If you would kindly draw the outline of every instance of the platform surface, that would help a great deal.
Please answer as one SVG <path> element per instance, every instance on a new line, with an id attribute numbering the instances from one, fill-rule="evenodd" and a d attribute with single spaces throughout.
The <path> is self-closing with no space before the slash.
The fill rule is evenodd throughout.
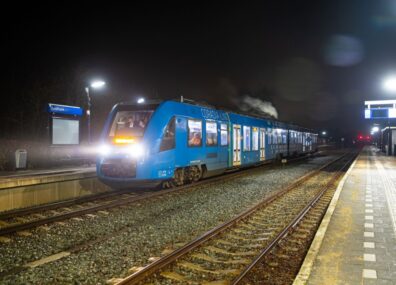
<path id="1" fill-rule="evenodd" d="M 396 284 L 396 158 L 385 156 L 373 147 L 365 147 L 360 154 L 340 184 L 312 244 L 301 270 L 294 283 L 295 285 L 300 284 Z"/>
<path id="2" fill-rule="evenodd" d="M 44 183 L 59 182 L 69 180 L 91 177 L 96 177 L 96 171 L 95 167 L 91 166 L 84 166 L 78 167 L 66 166 L 64 167 L 59 167 L 47 169 L 33 170 L 5 171 L 0 171 L 0 189 L 13 187 L 26 186 Z"/>

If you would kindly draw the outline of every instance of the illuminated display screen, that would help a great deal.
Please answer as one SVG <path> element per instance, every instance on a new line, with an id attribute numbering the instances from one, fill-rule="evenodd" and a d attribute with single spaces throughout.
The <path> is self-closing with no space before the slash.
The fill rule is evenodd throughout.
<path id="1" fill-rule="evenodd" d="M 388 109 L 372 109 L 371 112 L 371 118 L 388 118 Z"/>
<path id="2" fill-rule="evenodd" d="M 365 119 L 379 119 L 396 118 L 396 109 L 392 108 L 382 108 L 380 109 L 365 109 Z"/>
<path id="3" fill-rule="evenodd" d="M 70 145 L 79 144 L 79 120 L 69 119 L 65 119 L 53 118 L 52 123 L 52 144 L 57 145 Z"/>

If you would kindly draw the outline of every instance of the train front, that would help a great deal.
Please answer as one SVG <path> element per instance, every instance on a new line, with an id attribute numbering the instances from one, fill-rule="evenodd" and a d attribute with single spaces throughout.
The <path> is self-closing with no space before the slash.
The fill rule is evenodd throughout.
<path id="1" fill-rule="evenodd" d="M 159 183 L 151 180 L 147 172 L 148 156 L 150 145 L 146 138 L 150 120 L 154 112 L 158 105 L 149 105 L 117 104 L 110 113 L 104 128 L 101 139 L 101 145 L 99 146 L 96 166 L 98 178 L 104 183 L 115 189 L 133 187 L 153 187 Z"/>

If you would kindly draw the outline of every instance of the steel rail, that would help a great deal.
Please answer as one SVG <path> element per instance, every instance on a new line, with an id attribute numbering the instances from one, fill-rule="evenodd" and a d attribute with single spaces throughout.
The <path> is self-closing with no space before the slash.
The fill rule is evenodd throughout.
<path id="1" fill-rule="evenodd" d="M 190 252 L 215 236 L 226 230 L 241 220 L 249 216 L 255 212 L 260 208 L 269 204 L 278 198 L 282 196 L 291 190 L 297 187 L 323 170 L 333 164 L 342 159 L 351 153 L 346 153 L 341 156 L 308 173 L 296 180 L 296 181 L 279 192 L 268 197 L 251 208 L 243 212 L 234 218 L 212 229 L 180 248 L 174 251 L 154 262 L 148 265 L 142 269 L 126 277 L 117 283 L 115 285 L 135 284 L 154 274 L 156 272 L 175 261 L 179 258 Z"/>

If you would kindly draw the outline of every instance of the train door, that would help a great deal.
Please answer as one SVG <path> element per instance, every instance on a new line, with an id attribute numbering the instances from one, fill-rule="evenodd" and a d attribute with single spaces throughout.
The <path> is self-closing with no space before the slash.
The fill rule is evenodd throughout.
<path id="1" fill-rule="evenodd" d="M 260 129 L 260 161 L 266 160 L 265 159 L 265 129 L 261 128 Z"/>
<path id="2" fill-rule="evenodd" d="M 233 166 L 242 164 L 241 163 L 241 126 L 239 125 L 233 125 Z"/>

